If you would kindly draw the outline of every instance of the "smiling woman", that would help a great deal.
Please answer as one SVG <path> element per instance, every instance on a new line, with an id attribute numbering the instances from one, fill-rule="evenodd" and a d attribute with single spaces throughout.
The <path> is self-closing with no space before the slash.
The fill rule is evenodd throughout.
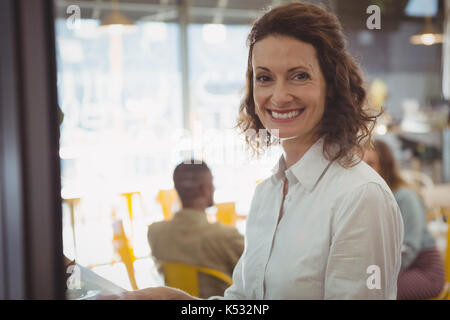
<path id="1" fill-rule="evenodd" d="M 241 105 L 238 126 L 242 131 L 267 131 L 267 145 L 261 145 L 259 139 L 246 135 L 248 144 L 259 153 L 275 141 L 281 141 L 283 153 L 271 176 L 257 184 L 247 219 L 245 235 L 245 249 L 233 272 L 233 285 L 226 290 L 223 297 L 209 297 L 218 299 L 396 299 L 397 279 L 401 264 L 401 249 L 403 234 L 403 225 L 400 211 L 390 189 L 381 177 L 360 159 L 364 144 L 370 140 L 371 129 L 375 118 L 367 114 L 364 108 L 366 95 L 358 68 L 347 52 L 340 24 L 335 16 L 317 6 L 301 2 L 278 7 L 268 12 L 255 22 L 249 36 L 246 95 Z M 135 297 L 155 298 L 188 299 L 193 297 L 167 288 L 151 288 L 138 293 Z"/>
<path id="2" fill-rule="evenodd" d="M 322 118 L 325 107 L 326 84 L 317 59 L 314 47 L 308 43 L 302 42 L 290 37 L 278 35 L 270 35 L 255 44 L 252 57 L 254 78 L 253 83 L 253 91 L 256 110 L 255 112 L 265 128 L 271 132 L 275 132 L 274 129 L 278 129 L 279 139 L 292 138 L 313 141 L 318 134 L 318 124 Z"/>
<path id="3" fill-rule="evenodd" d="M 245 251 L 233 274 L 234 285 L 225 292 L 225 298 L 278 299 L 395 299 L 397 277 L 400 265 L 400 251 L 403 232 L 400 213 L 390 190 L 381 178 L 360 160 L 365 146 L 369 141 L 376 116 L 371 116 L 365 108 L 366 94 L 358 67 L 346 50 L 341 25 L 335 16 L 316 6 L 304 3 L 294 3 L 273 9 L 256 21 L 248 37 L 249 47 L 246 94 L 241 104 L 238 126 L 244 132 L 249 129 L 259 133 L 262 128 L 269 137 L 268 142 L 280 141 L 284 152 L 272 176 L 259 184 L 255 192 L 247 222 Z M 246 135 L 248 144 L 258 152 L 266 147 L 250 136 Z M 370 270 L 379 270 L 369 277 Z"/>
<path id="4" fill-rule="evenodd" d="M 366 108 L 366 93 L 358 66 L 345 48 L 345 40 L 340 23 L 335 16 L 316 6 L 305 4 L 293 4 L 279 7 L 260 18 L 254 25 L 248 37 L 249 52 L 246 79 L 246 91 L 240 107 L 238 126 L 243 132 L 252 129 L 257 132 L 264 128 L 268 129 L 268 145 L 259 144 L 260 136 L 246 136 L 247 141 L 252 149 L 258 153 L 278 140 L 270 137 L 276 127 L 280 131 L 280 138 L 293 137 L 300 135 L 313 133 L 324 138 L 324 152 L 333 160 L 337 160 L 346 167 L 355 164 L 354 153 L 361 157 L 365 146 L 363 142 L 368 143 L 376 117 L 369 114 Z M 300 112 L 296 121 L 275 121 L 293 116 L 292 111 Z M 308 126 L 298 132 L 300 126 L 302 121 Z M 258 113 L 264 110 L 263 117 Z"/>

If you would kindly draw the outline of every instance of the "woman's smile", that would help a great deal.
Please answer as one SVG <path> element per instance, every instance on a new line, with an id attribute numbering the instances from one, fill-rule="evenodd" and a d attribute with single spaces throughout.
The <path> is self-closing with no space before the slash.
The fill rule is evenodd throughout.
<path id="1" fill-rule="evenodd" d="M 280 123 L 292 122 L 299 118 L 303 113 L 305 109 L 306 108 L 296 108 L 298 109 L 280 110 L 276 110 L 266 109 L 267 113 L 269 114 L 270 118 L 273 122 Z"/>

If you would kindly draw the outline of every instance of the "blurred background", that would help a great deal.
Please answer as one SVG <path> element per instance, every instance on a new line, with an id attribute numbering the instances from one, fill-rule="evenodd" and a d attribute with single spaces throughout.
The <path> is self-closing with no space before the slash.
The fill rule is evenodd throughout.
<path id="1" fill-rule="evenodd" d="M 252 158 L 234 127 L 244 84 L 247 58 L 246 38 L 252 22 L 268 8 L 289 2 L 272 0 L 88 0 L 80 1 L 54 0 L 58 100 L 60 111 L 60 136 L 61 194 L 63 201 L 63 250 L 65 255 L 123 288 L 134 289 L 163 284 L 153 262 L 147 240 L 147 227 L 151 222 L 168 219 L 180 206 L 173 188 L 172 175 L 174 167 L 186 157 L 202 158 L 211 167 L 216 188 L 215 199 L 217 206 L 210 208 L 208 219 L 235 226 L 243 233 L 253 191 L 258 182 L 269 175 L 280 154 L 276 147 L 259 159 Z M 447 242 L 447 227 L 443 212 L 450 207 L 450 131 L 448 127 L 450 82 L 450 0 L 318 0 L 309 2 L 322 5 L 339 17 L 347 37 L 349 50 L 360 64 L 367 82 L 372 108 L 385 111 L 375 129 L 376 138 L 381 139 L 392 147 L 405 177 L 422 189 L 427 202 L 429 226 L 443 253 Z M 374 3 L 381 9 L 381 29 L 369 30 L 365 22 L 370 15 L 365 9 Z"/>

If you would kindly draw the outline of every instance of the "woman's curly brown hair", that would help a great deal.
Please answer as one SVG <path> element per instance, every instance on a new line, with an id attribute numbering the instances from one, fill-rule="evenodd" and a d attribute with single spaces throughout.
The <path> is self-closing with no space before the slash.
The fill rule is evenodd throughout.
<path id="1" fill-rule="evenodd" d="M 323 153 L 331 161 L 336 160 L 345 167 L 352 166 L 361 161 L 353 155 L 362 156 L 364 148 L 371 138 L 371 132 L 377 116 L 372 115 L 365 109 L 366 101 L 366 92 L 359 68 L 346 49 L 346 44 L 341 25 L 336 16 L 315 5 L 304 3 L 291 3 L 273 9 L 262 16 L 254 23 L 247 40 L 249 48 L 246 78 L 245 95 L 240 105 L 237 126 L 243 133 L 250 131 L 255 133 L 253 136 L 246 134 L 246 141 L 250 148 L 258 154 L 278 140 L 266 132 L 263 141 L 258 133 L 265 128 L 256 114 L 253 93 L 253 82 L 252 53 L 254 44 L 270 35 L 277 35 L 288 36 L 310 44 L 315 48 L 320 67 L 325 79 L 327 87 L 327 94 L 324 114 L 319 126 L 319 134 L 324 140 Z"/>

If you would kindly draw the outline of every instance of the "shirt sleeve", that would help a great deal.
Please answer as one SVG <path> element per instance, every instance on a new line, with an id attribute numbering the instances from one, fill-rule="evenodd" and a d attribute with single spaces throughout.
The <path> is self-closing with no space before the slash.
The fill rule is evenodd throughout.
<path id="1" fill-rule="evenodd" d="M 333 221 L 330 247 L 326 270 L 324 299 L 396 299 L 397 289 L 397 279 L 401 263 L 401 248 L 403 237 L 403 224 L 399 209 L 391 193 L 385 190 L 379 185 L 375 183 L 368 183 L 339 198 L 341 199 L 335 204 L 335 213 Z"/>
<path id="2" fill-rule="evenodd" d="M 412 191 L 406 190 L 396 195 L 397 202 L 401 212 L 404 224 L 404 232 L 405 230 L 403 245 L 404 243 L 404 251 L 402 257 L 402 268 L 406 268 L 410 266 L 417 256 L 421 249 L 421 245 L 423 237 L 423 231 L 426 226 L 426 221 L 424 208 L 420 200 Z"/>

